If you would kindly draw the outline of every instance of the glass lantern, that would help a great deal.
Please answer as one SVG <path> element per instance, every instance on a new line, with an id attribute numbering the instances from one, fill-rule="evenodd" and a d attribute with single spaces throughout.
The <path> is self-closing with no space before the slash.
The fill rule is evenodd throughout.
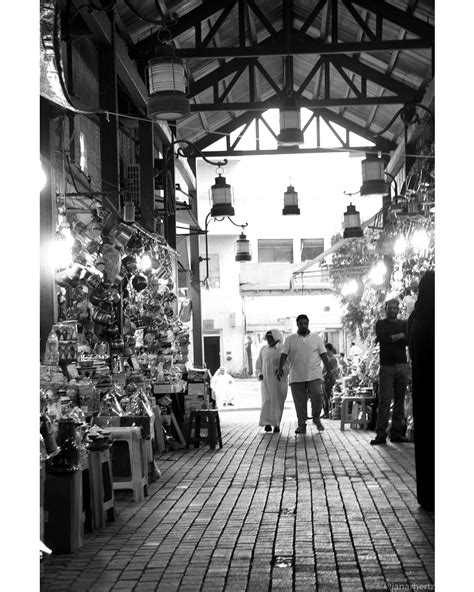
<path id="1" fill-rule="evenodd" d="M 296 102 L 294 100 L 290 101 L 287 101 L 284 106 L 280 109 L 280 134 L 277 136 L 278 146 L 298 146 L 304 143 L 304 136 L 301 130 L 301 122 L 300 109 L 296 106 Z"/>
<path id="2" fill-rule="evenodd" d="M 182 60 L 172 55 L 151 58 L 148 64 L 147 72 L 149 96 L 147 108 L 147 114 L 149 118 L 157 120 L 177 120 L 182 118 L 189 114 L 189 101 L 185 94 L 186 86 L 184 66 Z"/>
<path id="3" fill-rule="evenodd" d="M 284 207 L 282 211 L 282 215 L 300 215 L 300 210 L 298 204 L 298 193 L 295 191 L 293 186 L 289 185 L 286 192 L 284 194 Z"/>
<path id="4" fill-rule="evenodd" d="M 360 213 L 356 209 L 352 203 L 348 205 L 347 210 L 344 214 L 344 229 L 343 238 L 354 238 L 363 236 L 363 231 L 361 227 L 360 217 Z"/>
<path id="5" fill-rule="evenodd" d="M 388 185 L 385 181 L 385 162 L 375 155 L 368 155 L 367 158 L 362 161 L 362 185 L 360 189 L 360 196 L 378 195 L 381 196 L 388 194 Z"/>
<path id="6" fill-rule="evenodd" d="M 235 261 L 251 261 L 250 242 L 246 237 L 246 235 L 242 232 L 239 237 L 235 244 Z"/>
<path id="7" fill-rule="evenodd" d="M 231 186 L 226 183 L 226 179 L 220 173 L 219 176 L 215 178 L 215 184 L 210 189 L 211 216 L 215 217 L 226 216 L 235 216 L 235 211 L 233 205 L 233 191 Z"/>

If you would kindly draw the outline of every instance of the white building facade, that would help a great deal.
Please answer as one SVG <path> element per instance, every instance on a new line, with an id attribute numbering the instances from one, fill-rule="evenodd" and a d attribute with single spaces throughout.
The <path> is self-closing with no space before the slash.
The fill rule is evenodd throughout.
<path id="1" fill-rule="evenodd" d="M 297 178 L 289 178 L 284 170 L 287 158 L 272 156 L 274 175 L 259 176 L 258 163 L 263 157 L 254 157 L 257 167 L 246 158 L 230 161 L 221 173 L 233 188 L 235 197 L 233 223 L 227 218 L 209 219 L 207 240 L 208 244 L 208 260 L 201 263 L 201 280 L 206 280 L 201 292 L 201 307 L 204 349 L 204 359 L 211 372 L 222 364 L 234 375 L 247 375 L 254 372 L 254 364 L 267 329 L 278 328 L 286 335 L 296 330 L 296 315 L 303 313 L 309 317 L 311 329 L 333 344 L 338 352 L 345 351 L 347 338 L 344 334 L 341 321 L 342 311 L 338 296 L 332 289 L 324 269 L 302 283 L 292 274 L 306 261 L 311 260 L 330 246 L 331 236 L 340 231 L 346 199 L 341 188 L 351 181 L 336 178 L 332 188 L 335 198 L 327 204 L 330 199 L 326 193 L 316 196 L 312 188 L 308 189 L 301 180 L 299 189 Z M 198 161 L 198 209 L 200 226 L 205 229 L 205 219 L 211 208 L 208 191 L 215 181 L 216 173 L 211 165 Z M 298 193 L 301 216 L 282 216 L 283 195 L 290 183 Z M 235 243 L 242 229 L 251 243 L 252 262 L 235 262 Z M 200 255 L 205 260 L 206 244 L 205 235 L 200 237 Z M 314 165 L 313 174 L 317 173 L 319 155 L 311 155 Z M 360 161 L 353 176 L 360 180 Z"/>

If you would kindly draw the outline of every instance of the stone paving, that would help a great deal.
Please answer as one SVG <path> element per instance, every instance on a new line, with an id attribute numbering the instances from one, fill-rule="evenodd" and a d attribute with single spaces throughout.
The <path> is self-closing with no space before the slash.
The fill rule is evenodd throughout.
<path id="1" fill-rule="evenodd" d="M 280 434 L 266 433 L 258 425 L 258 409 L 235 409 L 220 412 L 224 448 L 211 451 L 207 445 L 158 454 L 156 460 L 162 476 L 149 487 L 149 494 L 144 502 L 134 503 L 131 493 L 121 492 L 116 499 L 117 519 L 101 530 L 86 535 L 83 547 L 75 554 L 50 557 L 42 566 L 41 587 L 42 592 L 65 591 L 204 592 L 331 591 L 434 590 L 434 515 L 421 509 L 416 502 L 413 444 L 390 444 L 373 448 L 369 443 L 373 432 L 347 428 L 342 432 L 337 421 L 325 420 L 326 431 L 319 433 L 309 420 L 306 436 L 295 435 L 296 420 L 293 405 L 286 402 Z"/>

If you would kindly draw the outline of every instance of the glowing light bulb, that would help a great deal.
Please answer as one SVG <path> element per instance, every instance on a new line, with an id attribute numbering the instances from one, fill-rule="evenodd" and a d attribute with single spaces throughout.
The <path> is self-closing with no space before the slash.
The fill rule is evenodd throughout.
<path id="1" fill-rule="evenodd" d="M 70 242 L 64 233 L 60 231 L 56 235 L 55 239 L 50 244 L 49 253 L 49 257 L 50 266 L 55 270 L 67 268 L 71 264 L 72 260 L 71 248 L 74 241 Z"/>
<path id="2" fill-rule="evenodd" d="M 426 250 L 429 246 L 429 237 L 427 232 L 423 229 L 417 229 L 413 234 L 411 241 L 412 246 L 415 250 L 422 251 Z"/>
<path id="3" fill-rule="evenodd" d="M 403 234 L 400 234 L 397 238 L 395 242 L 393 247 L 395 256 L 396 255 L 402 255 L 405 251 L 408 245 L 408 244 Z"/>
<path id="4" fill-rule="evenodd" d="M 381 285 L 384 281 L 385 276 L 387 271 L 387 269 L 383 261 L 379 260 L 373 268 L 369 271 L 369 277 L 372 282 L 377 285 Z"/>
<path id="5" fill-rule="evenodd" d="M 140 267 L 142 271 L 147 271 L 151 269 L 152 265 L 152 261 L 150 256 L 148 253 L 144 253 L 141 258 L 140 261 Z"/>
<path id="6" fill-rule="evenodd" d="M 351 294 L 353 294 L 357 292 L 359 287 L 357 281 L 353 279 L 354 280 L 350 280 L 343 285 L 341 289 L 341 293 L 343 296 L 347 296 Z"/>

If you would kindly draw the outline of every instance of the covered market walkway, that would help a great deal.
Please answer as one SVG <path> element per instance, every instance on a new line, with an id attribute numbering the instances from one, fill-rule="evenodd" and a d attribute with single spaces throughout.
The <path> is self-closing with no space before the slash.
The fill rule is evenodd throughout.
<path id="1" fill-rule="evenodd" d="M 342 432 L 338 421 L 325 420 L 326 431 L 319 433 L 309 421 L 306 436 L 295 436 L 295 412 L 289 395 L 285 409 L 280 433 L 266 433 L 257 426 L 259 410 L 241 405 L 220 412 L 224 448 L 213 451 L 206 445 L 160 453 L 155 457 L 162 476 L 151 485 L 144 502 L 135 503 L 131 493 L 123 492 L 116 499 L 117 518 L 99 531 L 85 535 L 84 544 L 76 554 L 49 557 L 42 566 L 41 591 L 140 591 L 179 592 L 330 591 L 362 591 L 434 589 L 434 515 L 419 508 L 415 495 L 414 445 L 410 443 L 374 447 L 368 444 L 374 432 L 347 428 Z"/>

